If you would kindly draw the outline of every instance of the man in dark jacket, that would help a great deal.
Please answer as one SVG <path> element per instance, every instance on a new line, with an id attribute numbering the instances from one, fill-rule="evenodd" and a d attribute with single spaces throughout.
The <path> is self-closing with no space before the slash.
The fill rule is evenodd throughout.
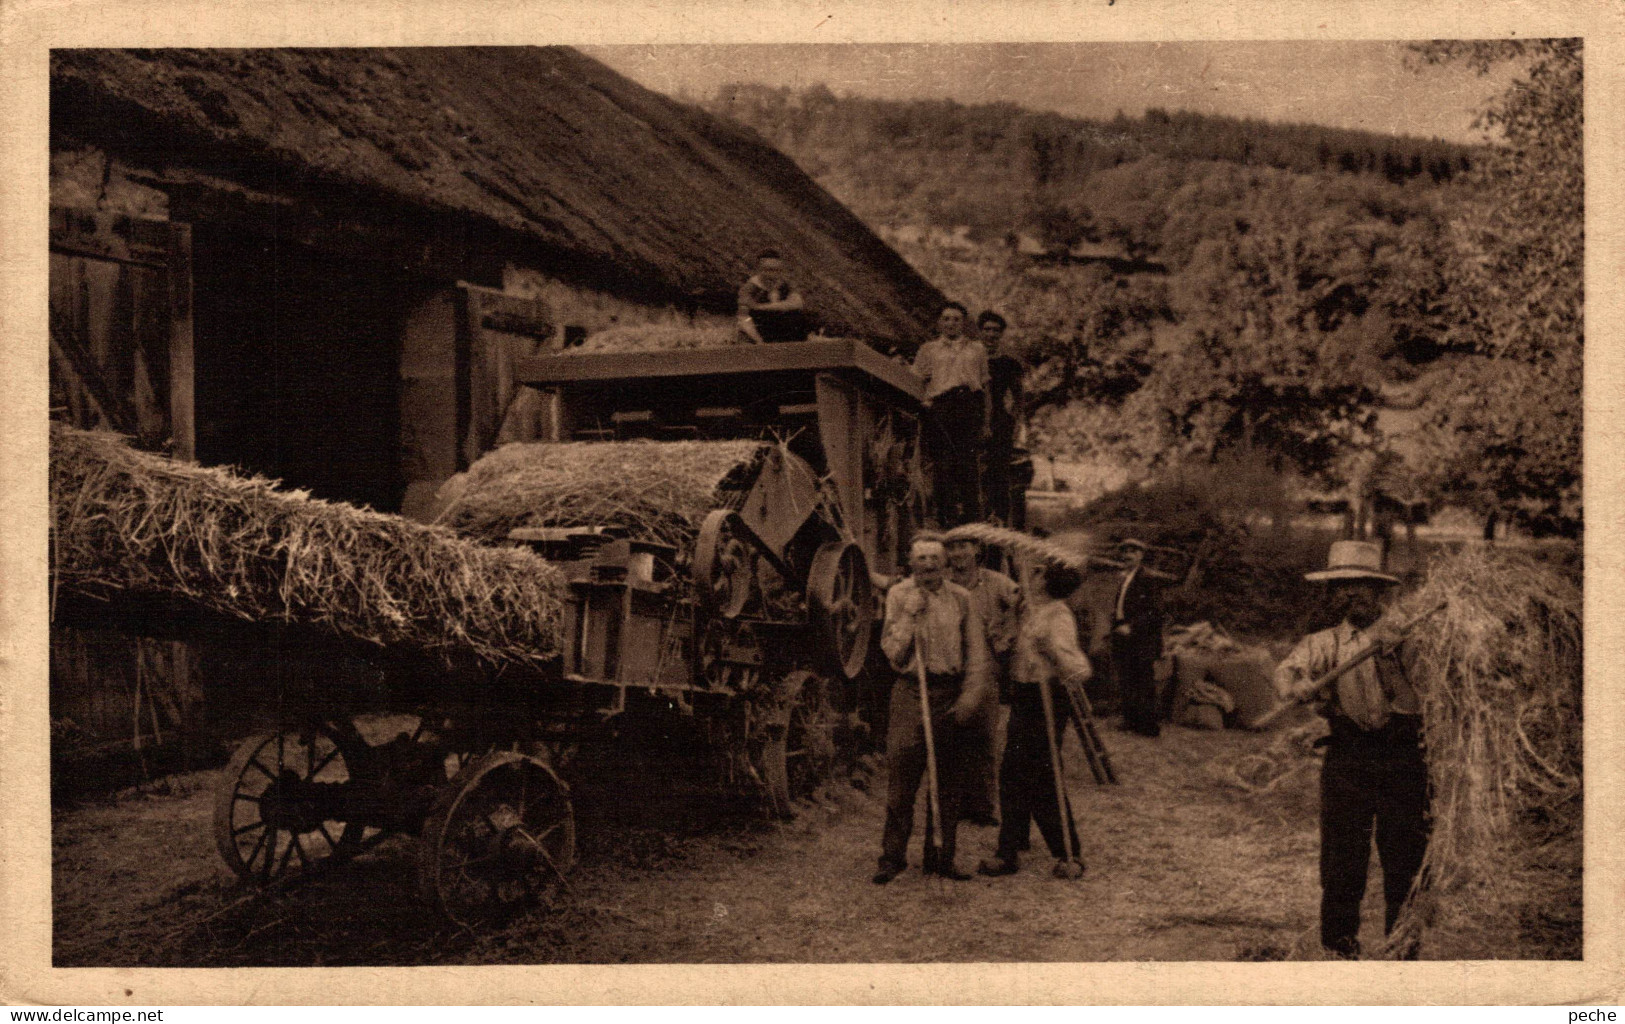
<path id="1" fill-rule="evenodd" d="M 1111 660 L 1123 707 L 1125 729 L 1151 738 L 1161 734 L 1156 696 L 1154 665 L 1162 653 L 1163 612 L 1160 588 L 1142 564 L 1147 545 L 1142 541 L 1128 537 L 1119 543 L 1119 555 L 1127 565 L 1113 608 L 1111 639 Z"/>

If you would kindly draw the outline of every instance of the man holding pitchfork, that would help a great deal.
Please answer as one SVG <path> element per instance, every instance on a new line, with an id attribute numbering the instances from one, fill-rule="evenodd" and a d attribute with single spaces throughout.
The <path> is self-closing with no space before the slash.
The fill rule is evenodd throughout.
<path id="1" fill-rule="evenodd" d="M 971 878 L 954 865 L 966 750 L 975 739 L 968 729 L 980 711 L 986 690 L 992 683 L 984 626 L 968 592 L 945 578 L 946 556 L 941 536 L 921 533 L 909 549 L 911 576 L 893 585 L 887 594 L 881 646 L 898 677 L 892 689 L 887 737 L 887 813 L 876 884 L 887 884 L 907 867 L 906 851 L 913 824 L 915 799 L 923 776 L 928 785 L 924 872 L 960 881 Z M 940 842 L 933 834 L 933 824 L 941 826 Z"/>
<path id="2" fill-rule="evenodd" d="M 1391 931 L 1420 873 L 1429 835 L 1427 767 L 1422 742 L 1419 698 L 1397 646 L 1404 633 L 1421 624 L 1431 612 L 1397 628 L 1377 626 L 1398 579 L 1381 571 L 1382 546 L 1357 540 L 1332 543 L 1326 570 L 1306 574 L 1307 580 L 1328 584 L 1328 603 L 1339 624 L 1305 637 L 1279 665 L 1274 678 L 1278 695 L 1290 702 L 1317 700 L 1330 725 L 1321 782 L 1321 941 L 1336 957 L 1358 957 L 1360 914 L 1373 836 L 1382 870 L 1385 900 L 1385 931 Z"/>

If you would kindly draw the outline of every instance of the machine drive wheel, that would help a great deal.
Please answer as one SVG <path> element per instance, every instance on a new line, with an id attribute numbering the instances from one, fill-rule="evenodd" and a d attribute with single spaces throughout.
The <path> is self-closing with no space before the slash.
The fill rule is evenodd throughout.
<path id="1" fill-rule="evenodd" d="M 573 811 L 566 786 L 544 761 L 510 750 L 485 755 L 465 767 L 437 797 L 424 826 L 418 858 L 418 878 L 421 895 L 457 924 L 468 926 L 499 919 L 558 892 L 576 855 Z"/>
<path id="2" fill-rule="evenodd" d="M 833 770 L 840 757 L 835 735 L 843 720 L 830 683 L 822 677 L 802 670 L 786 675 L 774 688 L 775 712 L 763 722 L 761 738 L 756 746 L 767 808 L 776 818 L 794 817 L 794 801 L 808 796 Z"/>
<path id="3" fill-rule="evenodd" d="M 739 515 L 731 510 L 720 509 L 709 512 L 703 522 L 696 541 L 693 563 L 693 576 L 702 606 L 711 613 L 731 619 L 741 614 L 751 595 L 754 577 L 747 529 Z"/>
<path id="4" fill-rule="evenodd" d="M 344 793 L 364 777 L 369 760 L 366 744 L 350 722 L 325 722 L 253 736 L 242 744 L 228 764 L 215 802 L 214 833 L 217 850 L 228 866 L 243 879 L 266 884 L 325 861 L 346 859 L 360 850 L 365 839 L 380 832 L 344 819 Z"/>
<path id="5" fill-rule="evenodd" d="M 850 542 L 837 541 L 823 544 L 814 556 L 809 573 L 808 598 L 824 658 L 832 670 L 848 681 L 856 679 L 865 667 L 870 648 L 875 616 L 873 585 L 862 548 Z"/>

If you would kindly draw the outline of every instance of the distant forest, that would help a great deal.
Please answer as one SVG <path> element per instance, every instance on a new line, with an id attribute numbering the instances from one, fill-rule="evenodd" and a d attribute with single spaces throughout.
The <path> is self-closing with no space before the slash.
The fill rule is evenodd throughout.
<path id="1" fill-rule="evenodd" d="M 1475 149 L 1447 142 L 1307 125 L 1282 124 L 1151 108 L 1140 118 L 1080 119 L 1003 104 L 964 105 L 950 100 L 888 101 L 855 96 L 838 97 L 822 84 L 799 92 L 754 84 L 726 85 L 702 106 L 754 129 L 793 158 L 871 224 L 968 227 L 976 240 L 992 240 L 1011 229 L 1031 232 L 1050 245 L 1114 239 L 1127 250 L 1143 254 L 1159 247 L 1143 223 L 1131 225 L 1111 209 L 1118 197 L 1114 179 L 1176 165 L 1213 162 L 1296 173 L 1376 176 L 1395 184 L 1439 185 L 1473 170 Z"/>
<path id="2" fill-rule="evenodd" d="M 701 106 L 751 128 L 792 158 L 952 298 L 1010 316 L 1006 347 L 1028 364 L 1029 441 L 1034 448 L 1146 475 L 1190 465 L 1265 466 L 1270 474 L 1300 474 L 1325 487 L 1373 488 L 1410 500 L 1452 500 L 1517 519 L 1535 530 L 1574 534 L 1580 529 L 1580 385 L 1583 347 L 1582 54 L 1578 39 L 1419 44 L 1419 59 L 1483 69 L 1512 60 L 1524 76 L 1479 113 L 1506 144 L 1482 146 L 1152 109 L 1139 118 L 1079 119 L 1002 104 L 885 100 L 757 85 L 728 85 Z"/>

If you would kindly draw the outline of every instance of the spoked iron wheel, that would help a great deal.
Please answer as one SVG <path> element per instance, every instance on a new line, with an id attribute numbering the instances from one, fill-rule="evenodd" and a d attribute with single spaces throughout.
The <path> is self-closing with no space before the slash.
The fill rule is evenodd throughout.
<path id="1" fill-rule="evenodd" d="M 875 617 L 873 585 L 862 549 L 855 544 L 835 540 L 823 545 L 814 556 L 809 573 L 808 598 L 818 629 L 818 636 L 830 668 L 847 680 L 856 679 L 865 666 L 869 651 Z"/>
<path id="2" fill-rule="evenodd" d="M 693 573 L 701 603 L 709 611 L 724 618 L 736 618 L 744 609 L 752 594 L 754 577 L 751 547 L 743 520 L 736 512 L 719 508 L 710 512 L 703 521 L 695 546 Z"/>
<path id="3" fill-rule="evenodd" d="M 790 672 L 775 688 L 779 712 L 762 724 L 763 733 L 756 747 L 767 809 L 777 818 L 794 817 L 794 801 L 807 797 L 832 773 L 839 759 L 836 733 L 842 719 L 827 680 L 809 671 Z"/>
<path id="4" fill-rule="evenodd" d="M 226 864 L 243 879 L 266 884 L 325 862 L 350 857 L 380 831 L 345 819 L 344 791 L 363 776 L 367 747 L 351 723 L 324 723 L 254 736 L 242 744 L 228 765 L 215 804 L 214 830 L 217 849 Z"/>
<path id="5" fill-rule="evenodd" d="M 438 798 L 425 823 L 419 854 L 419 884 L 422 895 L 454 922 L 467 926 L 498 920 L 540 900 L 551 898 L 563 884 L 576 852 L 573 813 L 566 785 L 539 759 L 506 750 L 484 756 L 463 769 Z"/>

